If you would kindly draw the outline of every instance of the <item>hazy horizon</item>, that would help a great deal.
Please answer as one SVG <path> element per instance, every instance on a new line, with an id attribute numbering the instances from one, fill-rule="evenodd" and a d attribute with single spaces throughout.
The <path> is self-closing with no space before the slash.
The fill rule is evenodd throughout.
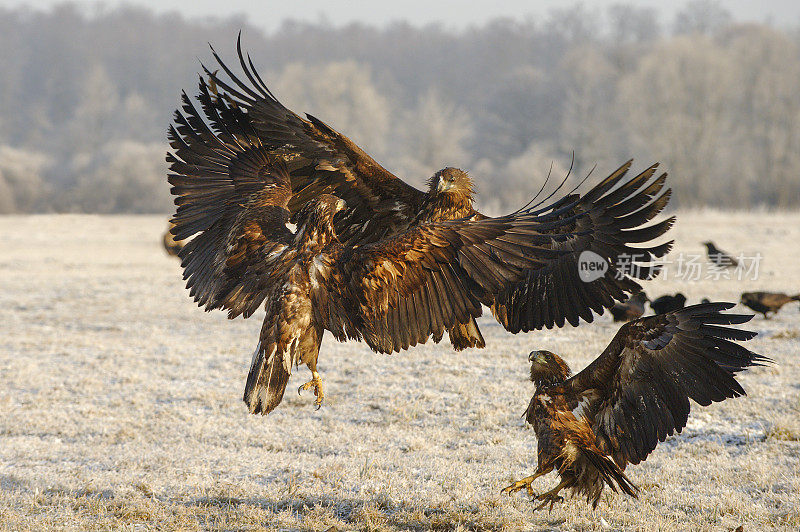
<path id="1" fill-rule="evenodd" d="M 673 22 L 659 20 L 653 9 L 629 6 L 610 7 L 599 16 L 583 7 L 554 10 L 541 20 L 492 20 L 462 32 L 431 26 L 395 25 L 382 29 L 368 25 L 336 27 L 323 22 L 300 24 L 269 33 L 241 17 L 199 21 L 145 9 L 107 8 L 94 16 L 72 3 L 50 12 L 34 14 L 23 8 L 0 11 L 0 48 L 15 51 L 0 58 L 0 212 L 168 212 L 173 207 L 165 176 L 166 128 L 178 104 L 179 91 L 195 92 L 200 59 L 210 65 L 209 41 L 230 62 L 237 33 L 244 28 L 244 46 L 273 90 L 290 109 L 314 114 L 354 140 L 389 170 L 416 187 L 443 166 L 457 166 L 471 173 L 479 184 L 478 205 L 488 213 L 518 208 L 520 199 L 534 193 L 552 166 L 555 175 L 565 175 L 571 165 L 575 175 L 584 175 L 596 165 L 600 176 L 633 156 L 642 169 L 657 160 L 670 175 L 674 208 L 704 205 L 720 207 L 800 206 L 800 103 L 796 88 L 800 73 L 800 24 L 785 28 L 756 23 L 740 24 L 719 4 L 702 0 L 686 3 Z"/>
<path id="2" fill-rule="evenodd" d="M 666 2 L 662 0 L 642 0 L 635 2 L 615 0 L 594 0 L 582 2 L 566 3 L 560 0 L 541 0 L 534 6 L 522 0 L 514 0 L 500 3 L 488 0 L 475 0 L 467 4 L 452 0 L 446 0 L 433 3 L 422 0 L 407 0 L 403 2 L 378 2 L 367 0 L 354 0 L 346 2 L 311 0 L 304 2 L 275 2 L 254 4 L 243 0 L 233 0 L 223 3 L 212 0 L 199 0 L 189 3 L 173 0 L 123 0 L 66 2 L 62 0 L 0 0 L 0 7 L 12 8 L 27 7 L 36 10 L 49 11 L 56 6 L 67 3 L 77 4 L 89 12 L 113 9 L 123 5 L 149 8 L 159 14 L 175 12 L 190 19 L 214 17 L 223 18 L 243 16 L 248 23 L 265 31 L 275 31 L 287 20 L 312 23 L 328 23 L 335 27 L 355 22 L 382 27 L 397 22 L 407 22 L 415 26 L 434 24 L 457 30 L 482 24 L 495 18 L 509 18 L 521 20 L 542 18 L 555 9 L 568 10 L 579 6 L 586 11 L 604 13 L 610 6 L 622 5 L 655 9 L 661 24 L 670 24 L 677 13 L 690 2 Z M 756 3 L 746 0 L 727 0 L 715 3 L 729 12 L 735 21 L 769 23 L 782 27 L 800 24 L 800 3 L 787 0 L 768 0 Z"/>

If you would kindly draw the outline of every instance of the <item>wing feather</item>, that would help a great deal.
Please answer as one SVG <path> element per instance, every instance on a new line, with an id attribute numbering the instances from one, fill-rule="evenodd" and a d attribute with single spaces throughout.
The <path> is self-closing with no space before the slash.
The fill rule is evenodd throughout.
<path id="1" fill-rule="evenodd" d="M 247 123 L 247 133 L 255 132 L 262 143 L 270 152 L 285 159 L 289 165 L 293 195 L 288 207 L 294 215 L 306 202 L 324 193 L 334 194 L 348 202 L 347 212 L 335 219 L 335 226 L 340 240 L 346 245 L 365 244 L 407 229 L 414 220 L 425 198 L 424 193 L 399 179 L 379 164 L 348 138 L 309 113 L 303 118 L 282 105 L 266 85 L 255 68 L 249 54 L 246 59 L 242 51 L 240 33 L 237 43 L 237 54 L 244 78 L 238 77 L 212 48 L 212 54 L 225 76 L 204 66 L 205 75 L 214 93 L 219 89 L 225 92 L 219 97 L 230 103 L 225 110 L 230 113 L 218 122 L 221 127 L 228 123 L 224 118 L 235 119 L 242 126 Z"/>
<path id="2" fill-rule="evenodd" d="M 251 315 L 274 288 L 292 236 L 286 227 L 289 214 L 287 207 L 291 194 L 288 170 L 262 145 L 247 121 L 223 99 L 215 97 L 201 77 L 199 100 L 202 114 L 184 92 L 180 111 L 176 111 L 174 124 L 169 129 L 171 152 L 166 155 L 171 170 L 168 177 L 177 207 L 172 232 L 179 239 L 192 238 L 179 254 L 190 293 L 199 304 L 209 310 L 216 308 L 228 309 L 230 317 Z"/>
<path id="3" fill-rule="evenodd" d="M 692 306 L 665 314 L 640 319 L 624 325 L 603 353 L 582 371 L 566 381 L 565 387 L 573 393 L 576 402 L 586 401 L 585 408 L 600 446 L 612 455 L 619 466 L 624 468 L 627 463 L 639 463 L 666 437 L 682 430 L 686 423 L 690 409 L 689 398 L 702 406 L 746 394 L 734 374 L 748 367 L 766 364 L 769 360 L 730 340 L 750 340 L 756 333 L 719 326 L 747 322 L 752 316 L 725 314 L 719 312 L 734 307 L 732 303 L 712 303 Z"/>
<path id="4" fill-rule="evenodd" d="M 509 286 L 495 296 L 492 310 L 499 322 L 511 332 L 528 331 L 546 327 L 562 326 L 566 321 L 575 326 L 581 321 L 593 322 L 593 312 L 599 314 L 642 288 L 634 279 L 650 279 L 659 272 L 660 266 L 648 263 L 668 252 L 673 242 L 653 245 L 651 241 L 661 236 L 675 223 L 673 218 L 642 226 L 662 211 L 669 199 L 670 191 L 664 189 L 666 173 L 654 179 L 656 164 L 634 177 L 625 177 L 631 165 L 630 160 L 582 196 L 572 193 L 545 207 L 523 211 L 538 216 L 542 231 L 548 238 L 547 248 L 558 253 L 544 260 L 541 268 L 531 268 L 524 279 Z M 578 267 L 580 256 L 585 251 L 595 252 L 610 265 L 603 277 L 591 282 L 580 281 Z M 641 248 L 628 244 L 644 244 Z"/>
<path id="5" fill-rule="evenodd" d="M 346 248 L 339 261 L 339 278 L 348 281 L 335 284 L 339 290 L 338 297 L 351 302 L 358 308 L 363 336 L 372 347 L 380 352 L 396 350 L 399 343 L 393 339 L 400 336 L 402 348 L 424 342 L 432 336 L 437 341 L 442 338 L 444 330 L 482 315 L 482 304 L 491 304 L 493 294 L 522 279 L 529 269 L 538 267 L 560 252 L 539 245 L 543 238 L 535 215 L 519 214 L 515 217 L 489 218 L 478 220 L 458 220 L 422 225 L 387 240 L 354 248 Z M 499 238 L 510 233 L 528 236 L 517 240 L 516 261 L 506 261 L 503 252 L 509 244 Z M 397 332 L 387 330 L 383 323 L 402 325 Z"/>

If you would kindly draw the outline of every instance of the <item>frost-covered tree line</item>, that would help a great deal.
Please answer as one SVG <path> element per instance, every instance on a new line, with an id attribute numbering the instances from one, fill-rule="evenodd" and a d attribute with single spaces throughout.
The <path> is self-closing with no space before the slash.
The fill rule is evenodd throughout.
<path id="1" fill-rule="evenodd" d="M 597 165 L 598 177 L 632 156 L 642 165 L 659 160 L 671 174 L 676 206 L 797 207 L 800 197 L 800 30 L 736 22 L 716 2 L 693 0 L 671 21 L 660 21 L 652 10 L 621 4 L 600 12 L 580 6 L 556 10 L 541 19 L 499 19 L 461 30 L 398 23 L 379 28 L 355 24 L 339 28 L 325 23 L 286 23 L 269 35 L 249 25 L 246 19 L 188 20 L 177 14 L 158 15 L 132 7 L 93 10 L 67 3 L 47 13 L 19 8 L 0 10 L 0 185 L 0 212 L 166 212 L 172 207 L 165 178 L 166 129 L 182 89 L 195 93 L 200 59 L 214 69 L 207 41 L 233 63 L 236 34 L 242 28 L 244 44 L 275 94 L 290 108 L 316 115 L 350 137 L 396 174 L 420 187 L 431 173 L 444 165 L 460 166 L 474 175 L 479 187 L 479 203 L 487 210 L 514 208 L 539 188 L 548 171 L 558 178 L 573 164 L 570 185 Z"/>

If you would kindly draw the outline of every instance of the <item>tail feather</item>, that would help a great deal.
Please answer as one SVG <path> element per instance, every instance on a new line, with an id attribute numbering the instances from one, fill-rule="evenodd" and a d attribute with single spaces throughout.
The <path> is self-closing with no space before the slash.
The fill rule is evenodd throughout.
<path id="1" fill-rule="evenodd" d="M 268 354 L 260 342 L 254 353 L 250 371 L 247 380 L 242 400 L 248 405 L 250 414 L 260 414 L 265 415 L 272 411 L 282 400 L 291 372 L 291 365 L 284 364 L 284 357 L 279 356 L 274 345 Z"/>
<path id="2" fill-rule="evenodd" d="M 615 492 L 620 491 L 632 497 L 637 498 L 638 489 L 618 466 L 609 458 L 605 456 L 588 449 L 582 451 L 589 461 L 599 472 L 604 482 Z M 593 502 L 593 507 L 596 507 L 600 497 L 601 490 L 599 490 Z"/>
<path id="3" fill-rule="evenodd" d="M 450 341 L 454 349 L 458 351 L 471 347 L 484 348 L 486 344 L 482 335 L 474 318 L 470 318 L 470 322 L 463 324 L 459 324 L 448 330 Z"/>

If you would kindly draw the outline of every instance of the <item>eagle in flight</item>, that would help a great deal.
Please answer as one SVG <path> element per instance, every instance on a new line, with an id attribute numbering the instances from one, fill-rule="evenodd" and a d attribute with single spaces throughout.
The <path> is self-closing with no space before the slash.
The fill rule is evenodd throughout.
<path id="1" fill-rule="evenodd" d="M 596 507 L 604 486 L 636 497 L 637 489 L 623 471 L 628 463 L 637 464 L 646 459 L 660 441 L 685 427 L 690 410 L 689 398 L 703 406 L 746 394 L 734 375 L 748 367 L 761 365 L 771 361 L 734 342 L 752 339 L 757 333 L 725 326 L 748 322 L 753 315 L 727 314 L 720 312 L 734 307 L 733 303 L 707 303 L 636 320 L 622 326 L 603 353 L 574 377 L 569 367 L 558 355 L 548 351 L 530 352 L 531 377 L 537 388 L 524 415 L 534 428 L 538 443 L 538 466 L 534 474 L 504 488 L 503 493 L 512 493 L 524 488 L 541 503 L 535 509 L 563 500 L 557 493 L 569 487 L 573 494 L 582 494 Z M 536 495 L 531 485 L 535 479 L 554 470 L 560 475 L 560 483 L 550 491 Z"/>
<path id="2" fill-rule="evenodd" d="M 438 343 L 446 330 L 455 349 L 485 346 L 475 320 L 487 305 L 501 324 L 513 333 L 588 321 L 641 288 L 635 279 L 650 279 L 660 270 L 650 262 L 668 252 L 672 243 L 651 244 L 674 224 L 673 217 L 646 226 L 667 204 L 671 191 L 664 188 L 666 173 L 655 178 L 656 164 L 635 176 L 629 176 L 630 160 L 582 196 L 573 191 L 545 205 L 546 199 L 505 216 L 488 218 L 472 208 L 472 184 L 466 172 L 447 167 L 430 177 L 428 191 L 421 191 L 396 178 L 349 139 L 313 116 L 300 117 L 282 105 L 264 83 L 238 41 L 237 51 L 246 84 L 212 51 L 227 79 L 203 67 L 196 103 L 184 93 L 169 130 L 169 178 L 177 207 L 172 232 L 178 240 L 191 238 L 180 253 L 185 280 L 195 301 L 207 310 L 227 309 L 229 318 L 248 317 L 263 305 L 266 314 L 243 397 L 252 413 L 268 413 L 280 403 L 293 365 L 305 363 L 313 376 L 301 389 L 314 388 L 318 407 L 324 396 L 316 364 L 324 329 L 340 340 L 364 340 L 375 352 L 392 353 L 433 339 Z M 580 280 L 578 266 L 580 254 L 589 250 L 608 263 L 606 274 L 590 283 Z M 626 267 L 618 268 L 621 258 L 627 258 Z"/>

